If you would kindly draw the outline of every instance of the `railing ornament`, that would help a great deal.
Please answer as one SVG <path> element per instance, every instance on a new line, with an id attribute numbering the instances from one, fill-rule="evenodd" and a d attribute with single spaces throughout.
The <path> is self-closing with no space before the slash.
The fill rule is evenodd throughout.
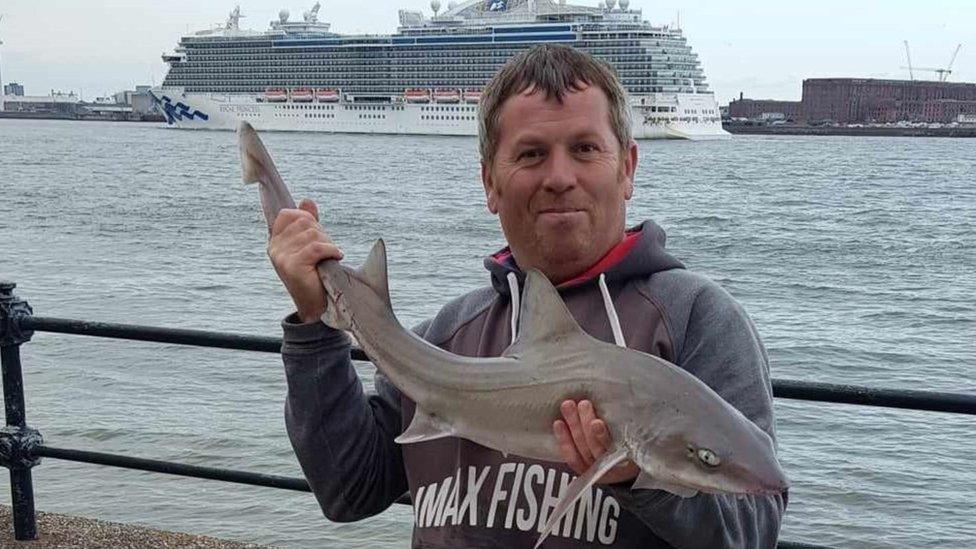
<path id="1" fill-rule="evenodd" d="M 6 347 L 19 345 L 29 341 L 33 334 L 33 330 L 23 330 L 20 326 L 20 317 L 32 315 L 33 311 L 27 302 L 14 295 L 15 283 L 7 281 L 0 281 L 0 346 Z"/>
<path id="2" fill-rule="evenodd" d="M 0 428 L 0 466 L 19 469 L 29 469 L 39 464 L 42 459 L 34 453 L 34 449 L 43 443 L 43 438 L 39 431 L 29 427 L 8 426 Z"/>

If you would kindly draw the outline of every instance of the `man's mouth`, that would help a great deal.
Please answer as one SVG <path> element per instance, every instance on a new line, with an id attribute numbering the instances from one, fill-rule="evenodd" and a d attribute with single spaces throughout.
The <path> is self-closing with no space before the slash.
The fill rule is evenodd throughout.
<path id="1" fill-rule="evenodd" d="M 573 207 L 551 207 L 540 210 L 539 214 L 565 214 L 581 212 L 583 211 L 582 209 Z"/>

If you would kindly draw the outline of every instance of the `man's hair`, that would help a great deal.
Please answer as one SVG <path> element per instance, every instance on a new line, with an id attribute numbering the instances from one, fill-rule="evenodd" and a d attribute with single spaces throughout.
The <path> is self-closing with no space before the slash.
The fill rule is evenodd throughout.
<path id="1" fill-rule="evenodd" d="M 606 63 L 586 53 L 565 45 L 542 44 L 524 51 L 510 59 L 493 77 L 483 91 L 478 113 L 479 123 L 479 142 L 482 161 L 488 165 L 492 162 L 496 153 L 499 139 L 498 135 L 501 109 L 506 100 L 525 91 L 531 87 L 537 92 L 545 93 L 546 99 L 554 98 L 561 103 L 565 94 L 580 90 L 587 86 L 594 86 L 602 90 L 608 99 L 610 124 L 614 133 L 622 148 L 627 146 L 632 136 L 628 97 L 613 68 Z"/>

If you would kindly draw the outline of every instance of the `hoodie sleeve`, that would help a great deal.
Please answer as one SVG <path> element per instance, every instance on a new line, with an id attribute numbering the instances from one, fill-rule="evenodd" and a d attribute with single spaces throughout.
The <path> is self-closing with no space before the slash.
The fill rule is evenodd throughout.
<path id="1" fill-rule="evenodd" d="M 350 358 L 350 340 L 346 334 L 318 322 L 302 324 L 292 315 L 283 321 L 284 338 L 282 353 L 287 383 L 285 414 L 286 429 L 301 467 L 325 515 L 332 521 L 354 521 L 382 512 L 408 490 L 401 452 L 393 439 L 401 430 L 400 392 L 384 377 L 377 372 L 374 391 L 365 391 Z"/>
<path id="2" fill-rule="evenodd" d="M 672 303 L 670 316 L 684 336 L 675 338 L 684 342 L 676 348 L 677 364 L 698 377 L 775 439 L 768 358 L 754 326 L 740 305 L 718 284 L 693 274 L 698 283 L 690 294 L 688 286 L 663 297 Z M 768 496 L 749 496 L 739 499 L 734 496 L 703 494 L 685 499 L 660 490 L 632 490 L 614 486 L 613 490 L 623 505 L 638 516 L 661 538 L 677 549 L 706 548 L 775 548 L 787 500 L 787 493 Z"/>

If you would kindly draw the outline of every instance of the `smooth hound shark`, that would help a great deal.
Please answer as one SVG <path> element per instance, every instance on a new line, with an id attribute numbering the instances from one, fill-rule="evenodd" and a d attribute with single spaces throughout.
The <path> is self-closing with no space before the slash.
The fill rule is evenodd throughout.
<path id="1" fill-rule="evenodd" d="M 686 498 L 698 493 L 755 494 L 781 493 L 789 484 L 777 460 L 773 441 L 766 433 L 692 374 L 658 357 L 598 340 L 581 329 L 548 279 L 538 270 L 529 270 L 524 286 L 517 339 L 497 358 L 475 358 L 456 355 L 432 345 L 398 323 L 389 297 L 385 243 L 378 239 L 362 268 L 354 269 L 329 259 L 316 266 L 326 293 L 327 307 L 321 321 L 330 327 L 351 332 L 378 369 L 417 406 L 412 422 L 396 441 L 404 445 L 447 437 L 461 437 L 504 453 L 560 463 L 564 462 L 552 430 L 553 422 L 560 418 L 559 404 L 566 399 L 590 399 L 610 430 L 614 446 L 571 483 L 550 516 L 536 548 L 584 492 L 609 470 L 629 458 L 641 468 L 632 489 L 661 489 Z M 259 182 L 261 202 L 269 230 L 281 209 L 296 206 L 271 158 L 254 129 L 243 121 L 238 131 L 244 182 Z"/>

